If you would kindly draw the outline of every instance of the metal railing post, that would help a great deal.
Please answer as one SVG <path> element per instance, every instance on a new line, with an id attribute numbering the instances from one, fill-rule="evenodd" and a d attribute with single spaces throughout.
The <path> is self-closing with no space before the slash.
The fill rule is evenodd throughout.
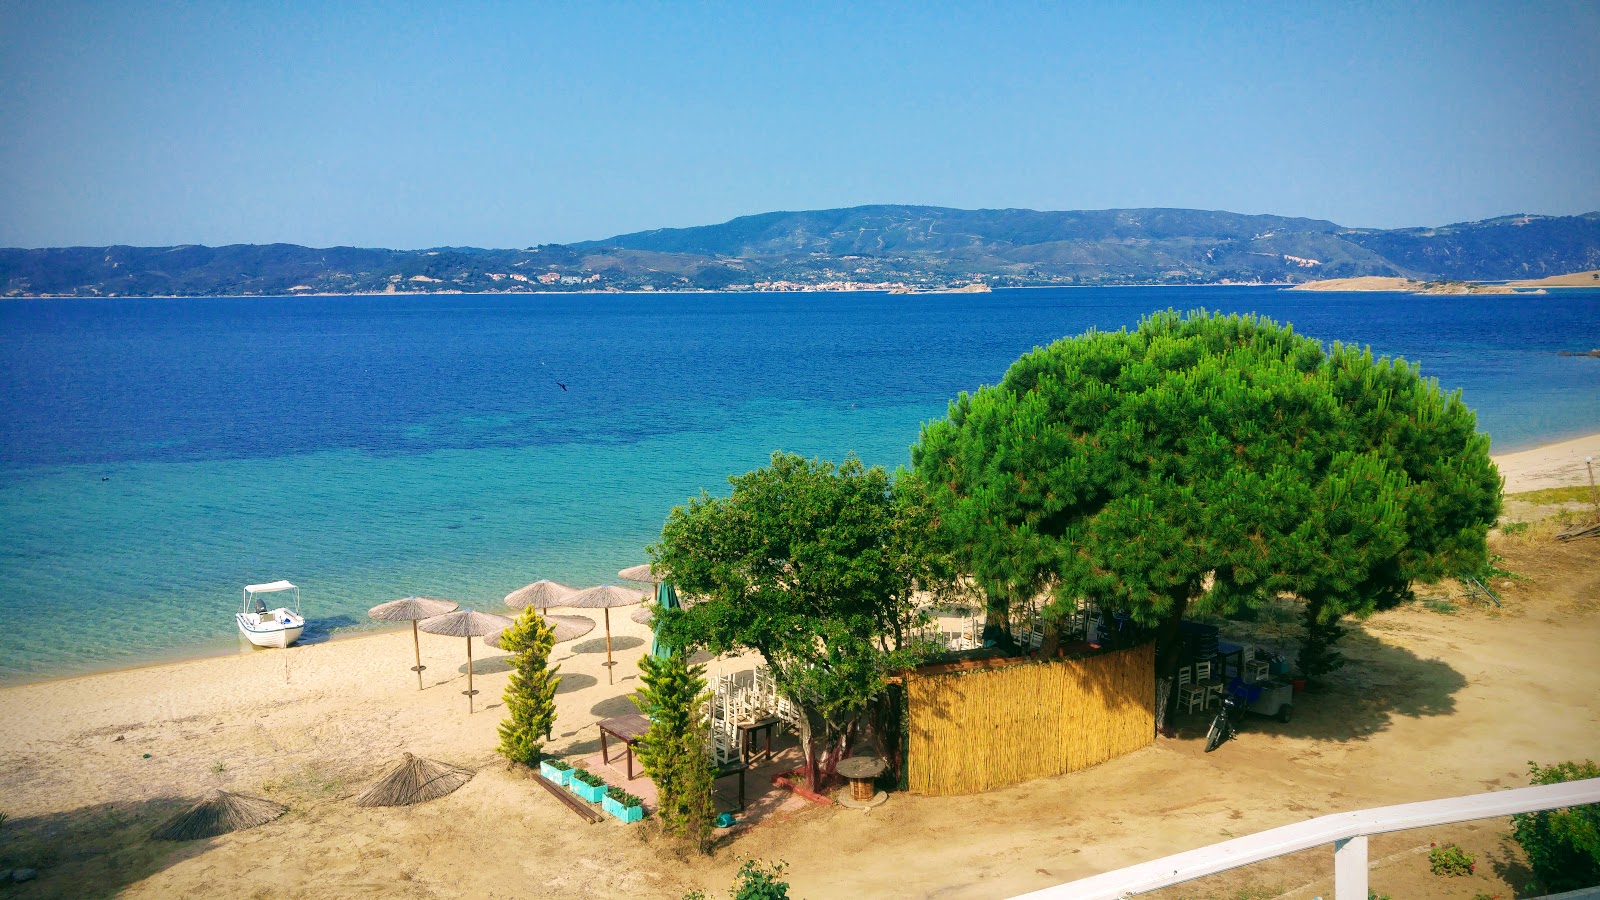
<path id="1" fill-rule="evenodd" d="M 1335 900 L 1368 900 L 1368 840 L 1366 835 L 1359 835 L 1334 842 L 1334 864 Z"/>

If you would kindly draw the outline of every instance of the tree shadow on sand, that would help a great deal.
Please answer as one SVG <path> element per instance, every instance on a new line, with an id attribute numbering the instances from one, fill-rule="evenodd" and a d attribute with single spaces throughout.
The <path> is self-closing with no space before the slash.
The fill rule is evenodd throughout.
<path id="1" fill-rule="evenodd" d="M 38 873 L 35 880 L 7 887 L 6 896 L 112 896 L 128 886 L 207 850 L 215 839 L 175 842 L 152 839 L 151 833 L 194 802 L 194 798 L 164 797 L 147 800 L 100 803 L 63 812 L 6 819 L 0 846 L 0 869 L 33 868 Z"/>
<path id="2" fill-rule="evenodd" d="M 1354 623 L 1339 647 L 1348 660 L 1345 666 L 1293 698 L 1292 721 L 1287 724 L 1246 712 L 1237 724 L 1242 732 L 1262 732 L 1314 740 L 1344 742 L 1363 740 L 1387 728 L 1396 717 L 1415 718 L 1452 715 L 1456 709 L 1454 695 L 1466 685 L 1464 676 L 1439 659 L 1423 659 L 1407 649 L 1383 643 Z M 1214 705 L 1204 712 L 1180 713 L 1175 722 L 1179 738 L 1204 738 L 1217 709 Z"/>

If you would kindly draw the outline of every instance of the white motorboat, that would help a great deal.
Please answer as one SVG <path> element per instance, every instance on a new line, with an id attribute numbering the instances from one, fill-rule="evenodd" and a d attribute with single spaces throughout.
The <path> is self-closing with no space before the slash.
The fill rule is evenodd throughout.
<path id="1" fill-rule="evenodd" d="M 305 623 L 300 611 L 299 588 L 286 580 L 244 586 L 241 611 L 235 616 L 241 633 L 258 647 L 285 648 L 297 641 L 303 632 Z M 287 604 L 270 610 L 260 595 L 292 591 L 292 610 Z"/>

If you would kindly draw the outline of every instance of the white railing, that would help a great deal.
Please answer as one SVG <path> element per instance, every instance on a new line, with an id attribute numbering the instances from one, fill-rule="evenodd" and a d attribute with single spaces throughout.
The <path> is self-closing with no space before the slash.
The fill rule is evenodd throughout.
<path id="1" fill-rule="evenodd" d="M 1583 780 L 1334 814 L 1274 829 L 1022 895 L 1017 900 L 1116 900 L 1322 845 L 1334 844 L 1335 900 L 1368 900 L 1367 839 L 1370 835 L 1600 802 L 1600 779 Z"/>

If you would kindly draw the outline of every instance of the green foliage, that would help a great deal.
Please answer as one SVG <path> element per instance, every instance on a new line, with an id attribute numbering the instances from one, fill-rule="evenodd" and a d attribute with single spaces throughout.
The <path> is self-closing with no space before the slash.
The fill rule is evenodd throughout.
<path id="1" fill-rule="evenodd" d="M 770 466 L 730 478 L 731 496 L 716 499 L 705 493 L 669 514 L 659 543 L 651 548 L 652 560 L 670 570 L 680 591 L 705 599 L 689 609 L 665 612 L 661 625 L 663 636 L 673 647 L 702 646 L 715 653 L 757 650 L 771 667 L 778 691 L 801 709 L 808 786 L 819 790 L 817 769 L 824 754 L 836 752 L 849 722 L 883 691 L 887 674 L 916 663 L 918 652 L 906 647 L 905 634 L 916 619 L 911 594 L 919 584 L 937 580 L 941 556 L 931 541 L 930 509 L 911 488 L 899 494 L 882 468 L 866 468 L 853 456 L 840 465 L 774 452 Z"/>
<path id="2" fill-rule="evenodd" d="M 571 779 L 591 787 L 599 787 L 607 785 L 602 777 L 590 772 L 583 768 L 573 768 Z"/>
<path id="3" fill-rule="evenodd" d="M 734 900 L 788 900 L 788 885 L 781 877 L 788 865 L 782 862 L 764 863 L 751 859 L 744 862 L 739 871 L 734 893 Z"/>
<path id="4" fill-rule="evenodd" d="M 549 759 L 542 762 L 559 771 L 568 771 L 573 768 L 571 764 L 559 759 Z"/>
<path id="5" fill-rule="evenodd" d="M 606 794 L 610 798 L 625 807 L 635 807 L 644 805 L 642 799 L 628 792 L 624 789 L 618 786 L 608 786 Z"/>
<path id="6" fill-rule="evenodd" d="M 1434 846 L 1429 853 L 1430 872 L 1438 876 L 1467 876 L 1475 871 L 1475 856 L 1467 852 L 1454 843 L 1448 843 L 1441 846 Z"/>
<path id="7" fill-rule="evenodd" d="M 912 455 L 917 476 L 929 487 L 950 547 L 995 605 L 1015 604 L 1047 590 L 1054 604 L 1088 598 L 1145 626 L 1169 625 L 1188 610 L 1232 614 L 1285 592 L 1316 603 L 1318 624 L 1387 607 L 1407 598 L 1411 581 L 1479 568 L 1486 557 L 1484 536 L 1498 514 L 1500 482 L 1470 408 L 1407 365 L 1337 344 L 1329 348 L 1263 318 L 1167 312 L 1148 317 L 1135 332 L 1092 332 L 1033 351 L 1016 361 L 999 384 L 953 400 L 946 419 L 927 424 Z"/>
<path id="8" fill-rule="evenodd" d="M 1422 601 L 1422 605 L 1427 609 L 1433 612 L 1446 615 L 1453 615 L 1457 612 L 1458 607 L 1447 599 L 1433 598 L 1429 598 Z"/>
<path id="9" fill-rule="evenodd" d="M 531 606 L 523 612 L 513 624 L 502 632 L 501 646 L 511 652 L 511 674 L 503 696 L 509 716 L 499 727 L 500 743 L 498 751 L 512 761 L 533 765 L 539 761 L 544 741 L 552 731 L 555 714 L 555 692 L 560 681 L 557 668 L 548 665 L 549 654 L 554 645 L 554 631 Z"/>
<path id="10" fill-rule="evenodd" d="M 1600 803 L 1583 806 L 1515 815 L 1512 819 L 1512 836 L 1522 848 L 1534 875 L 1545 890 L 1551 893 L 1564 892 L 1600 884 Z M 1540 785 L 1600 777 L 1600 767 L 1592 761 L 1569 761 L 1543 767 L 1530 762 L 1531 784 Z"/>
<path id="11" fill-rule="evenodd" d="M 782 875 L 788 865 L 782 862 L 766 863 L 753 859 L 747 859 L 742 864 L 729 891 L 730 900 L 788 900 L 788 883 L 782 880 Z M 683 900 L 708 900 L 705 893 L 697 890 L 686 893 Z"/>
<path id="12" fill-rule="evenodd" d="M 1389 894 L 1379 894 L 1369 888 L 1369 893 L 1368 900 L 1392 900 Z"/>
<path id="13" fill-rule="evenodd" d="M 709 851 L 715 814 L 712 795 L 714 779 L 708 751 L 709 733 L 700 711 L 708 699 L 703 666 L 690 666 L 687 651 L 679 650 L 662 659 L 646 653 L 640 660 L 642 686 L 635 700 L 652 722 L 636 748 L 637 759 L 658 789 L 658 819 L 666 832 L 679 835 L 702 852 Z"/>
<path id="14" fill-rule="evenodd" d="M 1316 678 L 1341 669 L 1347 660 L 1332 646 L 1346 633 L 1346 629 L 1339 623 L 1338 616 L 1328 614 L 1326 604 L 1313 601 L 1305 604 L 1304 625 L 1305 634 L 1296 663 L 1297 671 L 1309 678 Z"/>

